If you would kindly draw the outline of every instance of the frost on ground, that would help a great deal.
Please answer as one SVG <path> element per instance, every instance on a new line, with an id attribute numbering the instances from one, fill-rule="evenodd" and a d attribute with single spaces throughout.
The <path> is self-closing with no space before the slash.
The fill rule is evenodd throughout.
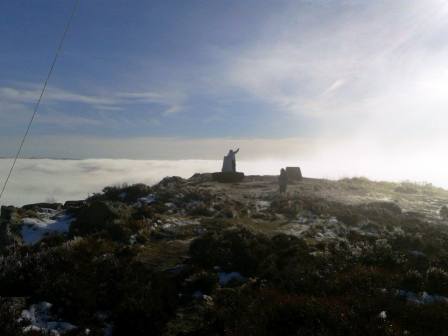
<path id="1" fill-rule="evenodd" d="M 33 335 L 37 333 L 39 334 L 43 333 L 48 334 L 55 336 L 62 335 L 68 332 L 77 328 L 77 327 L 72 324 L 67 322 L 54 320 L 51 313 L 52 304 L 47 302 L 41 302 L 37 304 L 33 304 L 27 309 L 23 310 L 19 319 L 19 322 L 24 323 L 23 331 L 25 334 L 29 334 Z"/>
<path id="2" fill-rule="evenodd" d="M 55 234 L 67 233 L 69 231 L 70 225 L 74 219 L 65 212 L 49 209 L 42 209 L 42 212 L 38 212 L 36 218 L 22 218 L 22 224 L 21 235 L 24 242 L 29 245 L 34 244 L 43 238 L 50 235 Z"/>
<path id="3" fill-rule="evenodd" d="M 442 303 L 446 304 L 448 303 L 448 299 L 447 297 L 435 294 L 430 294 L 426 292 L 416 293 L 410 291 L 402 290 L 397 290 L 396 295 L 407 300 L 409 302 L 416 304 L 421 304 L 425 305 L 437 303 Z"/>
<path id="4" fill-rule="evenodd" d="M 14 322 L 20 319 L 19 330 L 35 335 L 53 334 L 92 335 L 254 335 L 272 334 L 285 335 L 376 335 L 446 335 L 448 298 L 448 225 L 443 206 L 448 204 L 448 192 L 427 186 L 376 183 L 363 179 L 349 179 L 334 181 L 308 179 L 289 185 L 287 194 L 278 194 L 278 182 L 275 176 L 248 176 L 239 184 L 219 184 L 205 174 L 187 180 L 176 177 L 166 178 L 156 185 L 128 185 L 109 187 L 81 202 L 71 202 L 65 205 L 35 204 L 20 208 L 5 208 L 0 219 L 0 237 L 13 238 L 0 240 L 4 249 L 0 259 L 0 336 L 3 316 Z M 14 310 L 5 315 L 3 296 L 12 294 L 23 298 Z M 42 300 L 52 302 L 55 306 L 45 303 L 29 305 Z M 58 239 L 42 239 L 49 235 L 59 235 Z"/>
<path id="5" fill-rule="evenodd" d="M 144 197 L 139 198 L 136 204 L 137 206 L 141 206 L 151 204 L 155 202 L 156 200 L 156 199 L 155 195 L 151 194 L 148 195 Z M 126 196 L 123 192 L 121 195 L 120 193 L 120 198 L 125 198 Z"/>

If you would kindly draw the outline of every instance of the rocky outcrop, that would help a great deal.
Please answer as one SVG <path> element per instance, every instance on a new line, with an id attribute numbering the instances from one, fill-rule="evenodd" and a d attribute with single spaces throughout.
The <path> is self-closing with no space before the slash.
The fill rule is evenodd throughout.
<path id="1" fill-rule="evenodd" d="M 212 176 L 213 180 L 222 183 L 235 183 L 242 182 L 244 178 L 244 173 L 238 172 L 216 172 L 218 173 L 213 173 Z"/>
<path id="2" fill-rule="evenodd" d="M 64 204 L 64 208 L 67 209 L 77 209 L 81 208 L 87 204 L 88 203 L 84 200 L 69 200 L 71 201 L 66 201 Z"/>
<path id="3" fill-rule="evenodd" d="M 11 206 L 2 206 L 1 209 L 0 218 L 6 221 L 10 221 L 14 219 L 16 217 L 18 208 Z"/>
<path id="4" fill-rule="evenodd" d="M 189 183 L 192 184 L 199 184 L 203 183 L 212 182 L 213 181 L 212 174 L 210 173 L 196 173 L 188 179 Z"/>
<path id="5" fill-rule="evenodd" d="M 286 167 L 286 171 L 288 179 L 288 182 L 294 182 L 302 180 L 303 176 L 302 175 L 301 168 L 299 167 Z"/>
<path id="6" fill-rule="evenodd" d="M 37 203 L 33 204 L 24 205 L 22 208 L 22 209 L 27 210 L 37 210 L 46 209 L 59 210 L 61 209 L 63 205 L 60 203 Z"/>

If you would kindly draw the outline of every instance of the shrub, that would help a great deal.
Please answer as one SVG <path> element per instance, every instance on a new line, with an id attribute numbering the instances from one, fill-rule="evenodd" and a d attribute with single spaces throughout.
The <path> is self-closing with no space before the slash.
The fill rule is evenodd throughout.
<path id="1" fill-rule="evenodd" d="M 111 239 L 117 241 L 128 242 L 130 233 L 125 230 L 124 226 L 129 220 L 131 215 L 131 211 L 125 204 L 117 202 L 114 203 L 110 202 L 96 201 L 80 210 L 76 219 L 72 224 L 70 228 L 70 233 L 75 236 L 84 236 L 96 233 L 103 233 Z"/>
<path id="2" fill-rule="evenodd" d="M 405 289 L 405 290 L 418 293 L 419 292 L 423 289 L 424 281 L 424 279 L 422 275 L 419 271 L 415 270 L 410 270 L 405 273 L 405 274 L 402 279 L 401 286 L 401 288 Z"/>
<path id="3" fill-rule="evenodd" d="M 428 292 L 440 295 L 448 295 L 448 272 L 440 268 L 432 267 L 427 270 L 426 277 L 426 289 Z"/>
<path id="4" fill-rule="evenodd" d="M 269 241 L 266 237 L 259 235 L 255 235 L 246 229 L 238 228 L 231 228 L 220 231 L 210 232 L 199 238 L 193 241 L 190 247 L 190 254 L 194 263 L 206 268 L 212 268 L 219 265 L 224 271 L 237 271 L 249 276 L 253 275 L 258 268 L 259 264 L 268 253 L 269 247 Z"/>
<path id="5" fill-rule="evenodd" d="M 25 305 L 25 300 L 22 298 L 8 298 L 0 297 L 0 335 L 5 336 L 15 336 L 22 335 L 22 329 L 20 324 L 18 320 L 21 311 Z"/>

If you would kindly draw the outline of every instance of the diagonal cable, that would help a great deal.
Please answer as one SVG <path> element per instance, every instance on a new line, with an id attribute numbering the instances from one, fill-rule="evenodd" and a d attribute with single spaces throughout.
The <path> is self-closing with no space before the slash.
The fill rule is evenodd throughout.
<path id="1" fill-rule="evenodd" d="M 39 97 L 34 107 L 33 113 L 23 136 L 16 154 L 0 193 L 0 201 L 1 201 L 16 164 L 21 153 L 27 137 L 28 137 L 32 124 L 36 116 L 39 109 L 40 104 L 46 91 L 48 83 L 54 70 L 56 64 L 60 54 L 66 37 L 76 12 L 79 5 L 80 0 L 75 0 L 69 19 L 66 25 L 54 57 L 52 62 L 48 73 L 44 83 Z"/>

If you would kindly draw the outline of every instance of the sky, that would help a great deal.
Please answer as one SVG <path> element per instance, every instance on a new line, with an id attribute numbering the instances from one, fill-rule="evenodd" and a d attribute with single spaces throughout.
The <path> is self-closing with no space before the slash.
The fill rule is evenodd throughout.
<path id="1" fill-rule="evenodd" d="M 240 158 L 247 160 L 313 160 L 328 166 L 345 163 L 347 175 L 361 174 L 374 175 L 378 169 L 401 168 L 404 178 L 420 175 L 422 180 L 441 179 L 448 167 L 446 126 L 448 122 L 448 3 L 442 0 L 152 0 L 81 0 L 56 68 L 23 152 L 25 157 L 79 158 L 178 159 L 219 159 L 232 147 L 241 147 Z M 70 0 L 5 0 L 0 2 L 0 156 L 13 156 L 29 118 L 74 2 Z"/>

